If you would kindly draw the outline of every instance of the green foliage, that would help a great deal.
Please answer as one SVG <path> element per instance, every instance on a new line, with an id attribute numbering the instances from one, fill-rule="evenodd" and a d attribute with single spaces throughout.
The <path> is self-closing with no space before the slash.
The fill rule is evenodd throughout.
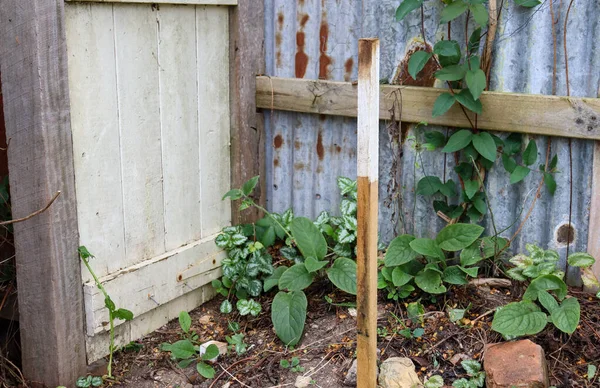
<path id="1" fill-rule="evenodd" d="M 244 339 L 245 335 L 242 333 L 238 333 L 231 336 L 226 336 L 226 341 L 228 342 L 229 346 L 228 345 L 229 350 L 235 350 L 235 352 L 239 355 L 243 354 L 245 353 L 247 349 L 247 345 L 244 341 Z"/>
<path id="2" fill-rule="evenodd" d="M 199 352 L 200 350 L 195 341 L 187 337 L 186 339 L 180 340 L 172 344 L 164 343 L 160 346 L 162 351 L 170 352 L 172 360 L 177 362 L 177 365 L 181 368 L 185 368 L 194 363 L 196 363 L 196 368 L 199 374 L 206 378 L 213 378 L 215 375 L 215 370 L 208 362 L 215 359 L 219 356 L 219 349 L 215 344 L 211 344 L 206 347 L 202 353 Z"/>
<path id="3" fill-rule="evenodd" d="M 474 360 L 465 360 L 461 362 L 461 365 L 467 374 L 469 378 L 462 378 L 455 381 L 452 386 L 456 388 L 476 388 L 483 387 L 485 382 L 485 372 L 481 370 L 481 364 Z"/>
<path id="4" fill-rule="evenodd" d="M 424 384 L 424 388 L 442 388 L 444 385 L 444 381 L 442 376 L 438 375 L 433 375 L 425 380 Z"/>
<path id="5" fill-rule="evenodd" d="M 112 379 L 112 364 L 113 354 L 116 349 L 114 342 L 114 320 L 117 319 L 128 321 L 132 320 L 134 316 L 132 312 L 126 309 L 121 308 L 117 308 L 90 265 L 90 260 L 94 257 L 85 246 L 80 246 L 78 249 L 78 253 L 85 266 L 93 278 L 98 289 L 102 292 L 109 315 L 109 334 L 110 338 L 109 345 L 109 362 L 107 368 L 107 376 Z"/>
<path id="6" fill-rule="evenodd" d="M 75 385 L 78 388 L 99 387 L 103 384 L 103 379 L 101 378 L 103 377 L 87 375 L 89 376 L 78 378 Z"/>
<path id="7" fill-rule="evenodd" d="M 300 359 L 297 357 L 293 357 L 289 360 L 285 359 L 281 359 L 280 362 L 280 366 L 285 369 L 290 369 L 290 371 L 297 373 L 305 372 L 305 368 L 300 365 Z"/>

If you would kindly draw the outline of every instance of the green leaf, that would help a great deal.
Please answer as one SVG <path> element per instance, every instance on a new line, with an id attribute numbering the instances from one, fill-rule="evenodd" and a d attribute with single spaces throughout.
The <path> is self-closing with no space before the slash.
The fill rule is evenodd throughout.
<path id="1" fill-rule="evenodd" d="M 416 80 L 419 72 L 424 68 L 426 64 L 431 58 L 432 54 L 425 51 L 415 51 L 411 56 L 408 63 L 408 71 L 412 78 Z"/>
<path id="2" fill-rule="evenodd" d="M 192 320 L 188 312 L 186 311 L 181 311 L 179 315 L 179 322 L 180 326 L 184 333 L 188 333 L 191 327 Z"/>
<path id="3" fill-rule="evenodd" d="M 346 258 L 337 258 L 332 266 L 327 271 L 327 276 L 333 284 L 341 290 L 356 296 L 357 287 L 356 272 L 356 264 L 353 260 Z"/>
<path id="4" fill-rule="evenodd" d="M 442 151 L 447 153 L 451 152 L 455 152 L 460 150 L 466 147 L 471 143 L 473 134 L 468 130 L 464 129 L 456 132 L 449 138 L 448 142 Z"/>
<path id="5" fill-rule="evenodd" d="M 438 234 L 436 241 L 440 248 L 446 251 L 457 251 L 465 248 L 469 246 L 480 237 L 484 230 L 484 228 L 478 225 L 459 223 L 455 224 L 449 225 L 442 229 Z"/>
<path id="6" fill-rule="evenodd" d="M 256 222 L 256 226 L 259 226 L 263 228 L 267 229 L 271 226 L 274 230 L 276 235 L 279 239 L 284 239 L 286 235 L 285 231 L 273 218 L 269 216 L 266 216 Z M 269 246 L 273 244 L 267 244 L 266 245 L 264 241 L 260 241 L 264 244 L 262 245 Z M 273 215 L 273 217 L 279 216 L 277 215 Z"/>
<path id="7" fill-rule="evenodd" d="M 252 192 L 256 186 L 259 181 L 259 176 L 255 176 L 243 184 L 242 191 L 244 195 L 249 196 Z"/>
<path id="8" fill-rule="evenodd" d="M 312 257 L 307 257 L 304 263 L 308 272 L 313 273 L 319 270 L 325 266 L 330 262 L 325 260 L 323 261 L 319 261 L 315 259 Z"/>
<path id="9" fill-rule="evenodd" d="M 431 239 L 427 238 L 421 238 L 412 240 L 409 244 L 412 249 L 416 252 L 422 255 L 435 258 L 444 259 L 445 257 L 443 252 L 435 241 Z"/>
<path id="10" fill-rule="evenodd" d="M 400 268 L 402 267 L 395 267 L 392 273 L 392 279 L 394 286 L 399 287 L 400 287 L 406 284 L 411 281 L 414 277 L 411 275 L 405 272 Z"/>
<path id="11" fill-rule="evenodd" d="M 441 56 L 450 57 L 461 56 L 460 46 L 456 41 L 452 40 L 439 40 L 435 45 L 433 49 L 433 53 Z"/>
<path id="12" fill-rule="evenodd" d="M 441 17 L 440 23 L 446 23 L 455 19 L 464 13 L 468 8 L 468 4 L 467 4 L 461 0 L 457 0 L 450 4 L 445 7 L 442 12 Z"/>
<path id="13" fill-rule="evenodd" d="M 400 21 L 405 18 L 407 14 L 420 7 L 423 2 L 423 0 L 404 0 L 397 9 L 396 12 L 396 21 Z"/>
<path id="14" fill-rule="evenodd" d="M 495 162 L 497 149 L 496 144 L 494 140 L 490 134 L 486 132 L 481 132 L 473 135 L 472 141 L 475 148 L 483 157 L 491 161 L 491 162 Z"/>
<path id="15" fill-rule="evenodd" d="M 474 4 L 469 7 L 475 21 L 481 26 L 486 26 L 488 22 L 488 11 L 484 5 L 480 4 Z"/>
<path id="16" fill-rule="evenodd" d="M 441 132 L 437 131 L 428 131 L 424 133 L 425 141 L 429 144 L 431 144 L 434 148 L 438 148 L 443 147 L 446 141 L 445 135 Z"/>
<path id="17" fill-rule="evenodd" d="M 505 154 L 509 156 L 513 155 L 517 153 L 521 150 L 522 140 L 522 135 L 519 133 L 512 133 L 505 139 L 504 154 Z"/>
<path id="18" fill-rule="evenodd" d="M 510 178 L 510 182 L 511 184 L 515 184 L 521 181 L 530 174 L 530 169 L 527 168 L 522 166 L 516 166 L 513 172 L 511 173 Z"/>
<path id="19" fill-rule="evenodd" d="M 492 322 L 492 329 L 506 336 L 519 336 L 536 334 L 543 330 L 547 323 L 547 315 L 540 311 L 539 307 L 534 303 L 530 301 L 523 301 L 510 303 L 497 309 Z"/>
<path id="20" fill-rule="evenodd" d="M 468 70 L 465 77 L 466 83 L 471 93 L 472 97 L 476 100 L 478 100 L 480 96 L 486 87 L 487 81 L 485 74 L 482 69 L 476 68 L 478 69 Z"/>
<path id="21" fill-rule="evenodd" d="M 587 371 L 587 377 L 588 381 L 592 381 L 596 375 L 597 369 L 597 367 L 596 366 L 592 364 L 588 364 Z"/>
<path id="22" fill-rule="evenodd" d="M 113 313 L 114 318 L 120 319 L 122 320 L 129 321 L 133 320 L 134 316 L 134 314 L 129 310 L 121 308 L 117 309 Z"/>
<path id="23" fill-rule="evenodd" d="M 284 292 L 280 291 L 273 300 L 271 308 L 271 316 L 274 328 L 277 335 L 286 346 L 294 346 L 301 338 L 305 323 L 307 308 L 307 300 L 305 295 L 302 291 Z"/>
<path id="24" fill-rule="evenodd" d="M 557 155 L 554 155 L 554 156 L 549 164 L 549 171 L 554 171 L 556 168 L 558 163 L 558 159 Z"/>
<path id="25" fill-rule="evenodd" d="M 444 385 L 444 381 L 442 377 L 438 375 L 434 375 L 430 377 L 424 382 L 424 388 L 442 388 Z"/>
<path id="26" fill-rule="evenodd" d="M 253 316 L 258 316 L 263 307 L 257 302 L 252 299 L 247 300 L 245 299 L 241 299 L 237 302 L 236 306 L 240 314 L 240 315 L 244 316 L 250 314 Z"/>
<path id="27" fill-rule="evenodd" d="M 474 360 L 462 360 L 461 365 L 465 371 L 466 371 L 469 376 L 474 376 L 480 372 L 481 370 L 481 364 L 478 362 Z"/>
<path id="28" fill-rule="evenodd" d="M 594 257 L 593 257 L 587 253 L 583 252 L 578 252 L 576 253 L 570 254 L 568 258 L 568 263 L 570 266 L 583 267 L 591 267 L 595 262 L 595 261 Z"/>
<path id="29" fill-rule="evenodd" d="M 430 196 L 436 193 L 441 190 L 442 186 L 442 182 L 438 177 L 434 176 L 425 176 L 418 182 L 416 192 L 419 195 Z"/>
<path id="30" fill-rule="evenodd" d="M 449 198 L 455 197 L 457 195 L 456 190 L 456 183 L 452 180 L 448 180 L 447 182 L 443 184 L 440 188 L 440 192 L 445 196 Z"/>
<path id="31" fill-rule="evenodd" d="M 468 282 L 465 273 L 457 266 L 449 266 L 444 270 L 443 277 L 443 281 L 450 284 L 459 285 L 467 284 Z"/>
<path id="32" fill-rule="evenodd" d="M 523 299 L 533 301 L 537 300 L 539 290 L 550 291 L 554 291 L 558 299 L 562 300 L 566 297 L 567 293 L 567 287 L 563 280 L 558 277 L 554 275 L 545 275 L 536 278 L 532 281 L 523 295 Z"/>
<path id="33" fill-rule="evenodd" d="M 433 117 L 437 117 L 442 115 L 446 113 L 455 103 L 456 99 L 452 94 L 448 93 L 441 93 L 434 103 L 432 114 Z"/>
<path id="34" fill-rule="evenodd" d="M 408 303 L 407 308 L 407 314 L 409 319 L 415 323 L 419 322 L 423 323 L 424 319 L 423 315 L 425 314 L 425 310 L 423 305 L 418 301 L 414 302 Z"/>
<path id="35" fill-rule="evenodd" d="M 461 266 L 457 267 L 462 271 L 469 276 L 473 278 L 476 278 L 478 273 L 479 267 L 474 267 L 466 268 Z"/>
<path id="36" fill-rule="evenodd" d="M 450 308 L 448 311 L 448 315 L 451 322 L 455 323 L 460 320 L 464 318 L 466 313 L 467 309 L 456 309 Z"/>
<path id="37" fill-rule="evenodd" d="M 507 172 L 512 173 L 516 169 L 517 165 L 515 159 L 503 153 L 502 156 L 502 162 L 504 167 Z"/>
<path id="38" fill-rule="evenodd" d="M 469 199 L 472 199 L 475 194 L 479 189 L 479 182 L 475 180 L 466 180 L 465 182 L 464 180 L 465 192 L 466 194 Z"/>
<path id="39" fill-rule="evenodd" d="M 477 27 L 472 33 L 469 39 L 468 46 L 467 45 L 468 52 L 469 54 L 473 54 L 478 52 L 480 46 L 481 34 L 481 27 Z"/>
<path id="40" fill-rule="evenodd" d="M 530 140 L 522 156 L 523 163 L 528 166 L 529 166 L 535 163 L 538 157 L 538 149 L 535 141 L 534 140 Z"/>
<path id="41" fill-rule="evenodd" d="M 312 257 L 321 260 L 324 258 L 327 252 L 327 244 L 323 235 L 313 223 L 312 221 L 307 218 L 301 217 L 296 217 L 291 224 L 291 233 L 295 240 L 300 251 L 305 258 Z"/>
<path id="42" fill-rule="evenodd" d="M 110 312 L 114 312 L 116 309 L 116 307 L 110 296 L 106 295 L 104 300 L 105 304 L 105 306 L 109 311 Z"/>
<path id="43" fill-rule="evenodd" d="M 554 297 L 546 291 L 542 290 L 538 290 L 538 298 L 541 305 L 550 313 L 551 313 L 556 309 L 559 307 L 558 303 Z"/>
<path id="44" fill-rule="evenodd" d="M 208 379 L 213 379 L 216 373 L 213 367 L 203 362 L 198 362 L 196 368 L 197 370 L 200 375 Z"/>
<path id="45" fill-rule="evenodd" d="M 576 298 L 567 298 L 562 302 L 560 306 L 551 312 L 551 319 L 555 326 L 560 330 L 568 334 L 572 334 L 576 329 L 580 320 L 580 304 Z"/>
<path id="46" fill-rule="evenodd" d="M 553 195 L 555 194 L 557 187 L 556 181 L 555 180 L 553 176 L 549 173 L 544 173 L 544 182 L 550 194 Z"/>
<path id="47" fill-rule="evenodd" d="M 482 114 L 482 104 L 480 100 L 476 100 L 471 93 L 469 89 L 464 89 L 456 95 L 456 100 L 462 105 L 473 112 L 477 114 Z"/>
<path id="48" fill-rule="evenodd" d="M 196 350 L 194 346 L 190 340 L 186 339 L 185 340 L 181 340 L 169 345 L 165 350 L 170 351 L 173 356 L 178 359 L 186 359 L 191 357 L 196 354 Z"/>
<path id="49" fill-rule="evenodd" d="M 441 276 L 437 271 L 431 270 L 425 270 L 418 273 L 415 278 L 415 284 L 424 291 L 431 294 L 441 294 L 447 291 L 446 287 L 442 284 L 442 280 Z"/>
<path id="50" fill-rule="evenodd" d="M 398 266 L 410 262 L 416 258 L 417 254 L 410 246 L 410 242 L 416 238 L 410 235 L 402 235 L 395 238 L 390 244 L 386 252 L 384 262 L 386 267 Z"/>
<path id="51" fill-rule="evenodd" d="M 223 301 L 220 306 L 220 312 L 224 314 L 228 314 L 232 312 L 233 308 L 233 307 L 230 301 L 226 299 L 226 300 Z"/>
<path id="52" fill-rule="evenodd" d="M 444 81 L 459 81 L 465 77 L 466 71 L 463 65 L 450 65 L 439 70 L 434 73 L 435 78 Z"/>
<path id="53" fill-rule="evenodd" d="M 80 246 L 78 249 L 78 254 L 79 254 L 81 258 L 86 260 L 90 258 L 94 258 L 94 257 L 88 250 L 85 246 Z"/>
<path id="54" fill-rule="evenodd" d="M 214 344 L 210 344 L 205 350 L 201 357 L 203 361 L 215 359 L 219 356 L 219 351 L 218 347 Z"/>
<path id="55" fill-rule="evenodd" d="M 222 197 L 222 200 L 224 200 L 227 198 L 228 198 L 233 201 L 242 198 L 243 194 L 242 190 L 238 189 L 233 189 L 229 191 Z"/>
<path id="56" fill-rule="evenodd" d="M 276 232 L 274 227 L 273 226 L 269 226 L 269 227 L 261 231 L 261 234 L 257 233 L 257 237 L 264 247 L 269 247 L 273 245 L 275 243 L 276 239 Z M 258 233 L 258 229 L 257 227 L 257 231 Z"/>
<path id="57" fill-rule="evenodd" d="M 306 288 L 312 283 L 313 279 L 313 275 L 307 269 L 304 263 L 296 264 L 285 271 L 281 276 L 279 280 L 279 289 L 282 290 L 298 291 Z"/>
<path id="58" fill-rule="evenodd" d="M 94 387 L 98 387 L 102 385 L 103 384 L 103 380 L 102 377 L 98 376 L 93 376 L 91 380 L 91 385 Z"/>
<path id="59" fill-rule="evenodd" d="M 515 4 L 517 4 L 517 5 L 529 8 L 532 8 L 542 3 L 541 2 L 540 0 L 515 0 Z"/>

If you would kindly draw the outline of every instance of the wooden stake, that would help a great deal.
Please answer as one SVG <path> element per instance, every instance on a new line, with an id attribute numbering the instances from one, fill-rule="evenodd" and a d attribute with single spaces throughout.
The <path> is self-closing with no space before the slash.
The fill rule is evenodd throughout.
<path id="1" fill-rule="evenodd" d="M 377 251 L 378 229 L 378 190 L 379 122 L 379 40 L 375 38 L 359 40 L 358 85 L 358 143 L 357 188 L 358 192 L 357 227 L 357 323 L 358 327 L 357 350 L 357 361 L 358 365 L 357 386 L 361 388 L 377 387 Z"/>

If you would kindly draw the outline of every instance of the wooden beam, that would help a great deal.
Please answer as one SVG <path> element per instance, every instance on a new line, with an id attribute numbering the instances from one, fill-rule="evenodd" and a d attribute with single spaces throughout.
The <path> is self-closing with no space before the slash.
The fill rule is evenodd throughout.
<path id="1" fill-rule="evenodd" d="M 27 379 L 50 386 L 71 385 L 86 371 L 82 283 L 77 249 L 79 241 L 73 163 L 72 137 L 71 133 L 63 0 L 32 0 L 24 7 L 22 0 L 3 0 L 0 4 L 0 60 L 7 137 L 11 139 L 8 149 L 12 211 L 14 218 L 24 217 L 47 204 L 57 190 L 62 193 L 48 210 L 24 222 L 14 225 L 23 371 Z"/>
<path id="2" fill-rule="evenodd" d="M 481 97 L 484 112 L 478 116 L 477 122 L 479 129 L 600 140 L 600 98 L 579 98 L 492 92 L 484 92 Z M 268 77 L 258 77 L 256 101 L 259 108 L 340 116 L 357 117 L 357 86 L 351 83 L 319 80 L 291 79 Z M 455 105 L 444 115 L 432 118 L 432 108 L 435 101 L 445 89 L 388 85 L 381 85 L 380 90 L 381 103 L 379 117 L 383 120 L 390 120 L 390 109 L 401 99 L 401 112 L 394 112 L 405 122 L 417 123 L 424 122 L 431 124 L 455 127 L 469 127 L 469 123 L 459 106 Z"/>
<path id="3" fill-rule="evenodd" d="M 231 184 L 233 188 L 240 188 L 244 182 L 259 174 L 261 178 L 253 196 L 258 203 L 264 205 L 266 200 L 265 173 L 265 146 L 264 123 L 263 115 L 257 112 L 255 95 L 256 91 L 255 77 L 265 72 L 264 37 L 264 0 L 240 0 L 238 7 L 230 9 L 230 100 L 231 122 Z M 232 207 L 232 222 L 236 224 L 255 221 L 260 214 L 253 208 L 240 213 L 238 203 L 234 203 Z"/>
<path id="4" fill-rule="evenodd" d="M 357 343 L 357 361 L 359 373 L 357 377 L 357 386 L 368 388 L 377 386 L 377 252 L 378 230 L 378 190 L 379 124 L 379 39 L 359 39 L 358 82 L 358 103 L 357 188 L 358 193 L 357 204 Z"/>
<path id="5" fill-rule="evenodd" d="M 84 2 L 107 3 L 131 3 L 154 4 L 175 4 L 198 5 L 228 5 L 232 6 L 238 4 L 238 0 L 64 0 L 67 2 Z"/>

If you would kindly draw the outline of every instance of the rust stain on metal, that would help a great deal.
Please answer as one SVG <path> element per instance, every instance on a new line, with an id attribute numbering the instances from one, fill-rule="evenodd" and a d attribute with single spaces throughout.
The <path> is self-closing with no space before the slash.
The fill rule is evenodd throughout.
<path id="1" fill-rule="evenodd" d="M 277 31 L 275 35 L 276 49 L 276 64 L 277 68 L 282 66 L 281 55 L 282 33 L 284 22 L 284 15 L 282 12 L 278 12 L 277 21 Z"/>
<path id="2" fill-rule="evenodd" d="M 297 151 L 298 150 L 301 148 L 302 143 L 300 141 L 296 140 L 294 142 L 294 147 Z"/>
<path id="3" fill-rule="evenodd" d="M 329 68 L 332 63 L 331 57 L 327 55 L 328 44 L 329 30 L 325 14 L 323 14 L 319 35 L 320 42 L 319 49 L 320 53 L 319 62 L 319 79 L 329 79 Z"/>
<path id="4" fill-rule="evenodd" d="M 297 52 L 295 56 L 295 74 L 296 78 L 304 78 L 308 65 L 309 56 L 304 52 L 305 45 L 305 34 L 303 30 L 305 26 L 309 19 L 309 15 L 304 13 L 300 20 L 300 30 L 296 34 L 296 38 Z"/>
<path id="5" fill-rule="evenodd" d="M 392 80 L 392 84 L 396 84 L 412 86 L 416 86 L 433 87 L 435 80 L 434 73 L 439 69 L 433 58 L 428 61 L 421 72 L 418 75 L 416 80 L 411 77 L 408 71 L 408 63 L 411 57 L 415 52 L 420 51 L 432 52 L 432 47 L 422 42 L 413 42 L 409 47 L 404 57 L 397 68 L 396 74 Z"/>
<path id="6" fill-rule="evenodd" d="M 354 62 L 354 59 L 351 57 L 347 59 L 344 65 L 345 72 L 344 76 L 344 80 L 348 83 L 351 79 Z"/>
<path id="7" fill-rule="evenodd" d="M 319 160 L 323 161 L 325 151 L 324 149 L 322 135 L 322 131 L 319 131 L 318 134 L 317 144 L 316 147 L 317 153 Z"/>
<path id="8" fill-rule="evenodd" d="M 280 164 L 278 159 L 274 159 L 273 163 L 274 167 L 278 167 L 279 165 Z"/>
<path id="9" fill-rule="evenodd" d="M 277 135 L 276 135 L 273 141 L 273 144 L 275 148 L 280 148 L 283 144 L 283 139 L 281 135 L 279 134 Z"/>
<path id="10" fill-rule="evenodd" d="M 294 169 L 299 171 L 300 170 L 301 170 L 305 169 L 306 165 L 304 163 L 300 162 L 295 164 L 294 165 Z"/>

